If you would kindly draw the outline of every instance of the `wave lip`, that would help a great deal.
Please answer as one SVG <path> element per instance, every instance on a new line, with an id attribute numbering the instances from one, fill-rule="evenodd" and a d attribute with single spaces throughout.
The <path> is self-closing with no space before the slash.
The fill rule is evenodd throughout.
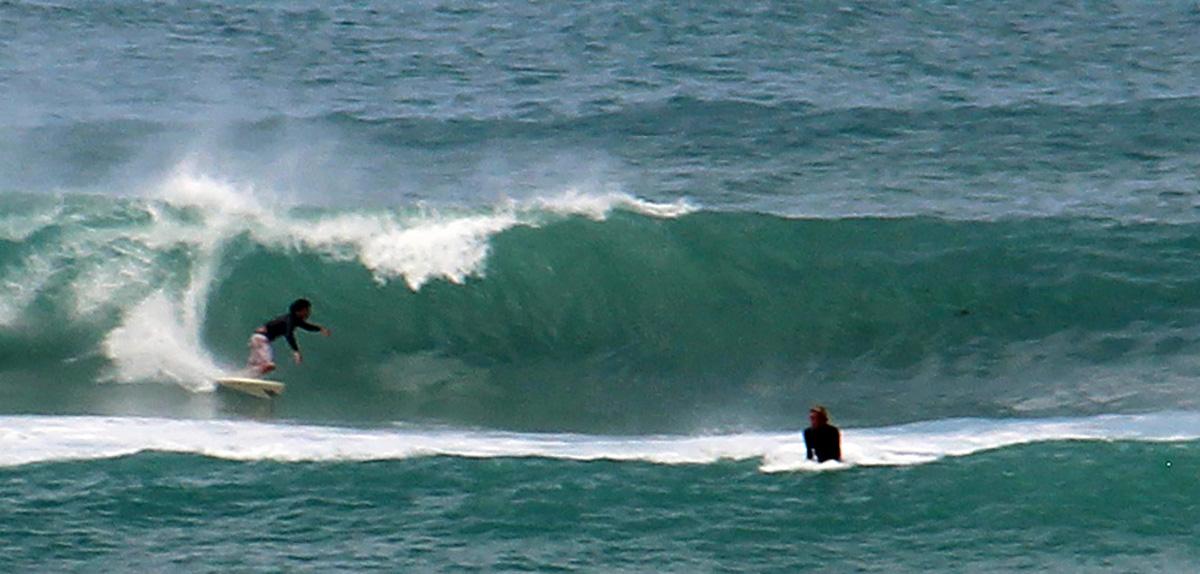
<path id="1" fill-rule="evenodd" d="M 682 199 L 669 203 L 657 203 L 618 192 L 608 192 L 600 194 L 587 194 L 571 188 L 564 193 L 556 196 L 541 197 L 533 200 L 532 205 L 550 212 L 565 215 L 580 215 L 596 221 L 604 220 L 609 213 L 615 209 L 621 209 L 652 217 L 667 218 L 675 218 L 695 212 L 696 208 L 687 201 Z"/>
<path id="2" fill-rule="evenodd" d="M 881 428 L 843 429 L 843 463 L 819 465 L 805 459 L 802 439 L 798 432 L 694 436 L 604 436 L 573 434 L 538 434 L 456 430 L 362 429 L 221 420 L 182 420 L 147 418 L 20 416 L 0 417 L 0 468 L 54 461 L 107 459 L 148 451 L 184 453 L 237 461 L 318 462 L 356 462 L 434 456 L 474 458 L 529 457 L 583 461 L 605 460 L 670 464 L 709 464 L 724 460 L 762 459 L 762 472 L 836 470 L 856 466 L 909 466 L 1022 444 L 1057 441 L 1121 441 L 1178 442 L 1200 440 L 1200 410 L 1163 413 L 1035 420 L 952 419 Z"/>
<path id="3" fill-rule="evenodd" d="M 416 214 L 388 212 L 361 212 L 326 215 L 312 221 L 301 219 L 278 221 L 268 228 L 252 230 L 261 243 L 278 247 L 295 245 L 342 260 L 354 260 L 372 273 L 376 281 L 382 284 L 401 278 L 413 292 L 439 278 L 461 285 L 471 276 L 482 276 L 491 250 L 489 241 L 498 234 L 516 227 L 540 227 L 550 218 L 582 216 L 595 221 L 603 221 L 616 209 L 658 218 L 676 218 L 695 210 L 688 202 L 657 203 L 619 192 L 592 194 L 570 189 L 562 193 L 546 195 L 523 201 L 510 201 L 497 206 L 490 213 L 456 213 L 452 211 L 422 210 Z"/>

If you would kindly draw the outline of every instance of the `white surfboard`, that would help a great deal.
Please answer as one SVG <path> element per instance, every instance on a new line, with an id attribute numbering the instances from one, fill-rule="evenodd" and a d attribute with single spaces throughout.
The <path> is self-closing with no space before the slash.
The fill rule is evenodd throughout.
<path id="1" fill-rule="evenodd" d="M 261 398 L 271 398 L 282 394 L 285 387 L 283 383 L 252 378 L 236 377 L 222 377 L 214 380 L 220 386 Z"/>

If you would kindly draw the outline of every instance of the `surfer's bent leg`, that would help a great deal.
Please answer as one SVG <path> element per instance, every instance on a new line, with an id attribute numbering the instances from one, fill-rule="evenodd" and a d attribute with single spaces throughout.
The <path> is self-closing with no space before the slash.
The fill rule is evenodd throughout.
<path id="1" fill-rule="evenodd" d="M 273 371 L 276 367 L 274 362 L 273 351 L 267 336 L 261 333 L 254 333 L 250 338 L 248 345 L 250 350 L 247 366 L 255 377 Z"/>

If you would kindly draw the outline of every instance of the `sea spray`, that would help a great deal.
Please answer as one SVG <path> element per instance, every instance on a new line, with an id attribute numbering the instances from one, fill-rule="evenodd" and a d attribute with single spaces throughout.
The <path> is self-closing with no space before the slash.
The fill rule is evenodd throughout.
<path id="1" fill-rule="evenodd" d="M 200 336 L 212 286 L 223 258 L 223 250 L 231 239 L 267 219 L 266 211 L 253 200 L 253 192 L 194 173 L 185 164 L 157 192 L 160 200 L 151 200 L 144 205 L 152 216 L 147 227 L 131 229 L 128 239 L 157 253 L 178 253 L 189 263 L 166 278 L 157 290 L 127 310 L 118 326 L 108 333 L 102 345 L 114 368 L 108 379 L 124 382 L 169 381 L 193 391 L 210 391 L 215 387 L 211 379 L 232 368 L 228 365 L 221 366 L 202 345 Z"/>

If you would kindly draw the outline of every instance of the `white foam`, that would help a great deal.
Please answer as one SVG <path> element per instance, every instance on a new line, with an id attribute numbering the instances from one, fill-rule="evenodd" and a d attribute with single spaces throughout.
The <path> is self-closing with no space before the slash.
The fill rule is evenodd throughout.
<path id="1" fill-rule="evenodd" d="M 127 249 L 77 281 L 75 287 L 84 308 L 90 308 L 119 292 L 129 283 L 142 282 L 141 291 L 151 293 L 124 311 L 121 324 L 105 337 L 101 348 L 114 367 L 109 380 L 125 383 L 168 380 L 196 393 L 214 389 L 213 378 L 224 372 L 199 340 L 208 297 L 223 250 L 231 237 L 257 225 L 266 212 L 254 201 L 252 190 L 242 189 L 181 168 L 156 191 L 163 201 L 177 208 L 192 208 L 194 212 L 190 218 L 179 219 L 150 204 L 147 209 L 151 216 L 150 227 L 125 231 L 122 239 L 147 249 L 149 254 Z M 153 254 L 180 247 L 189 251 L 192 263 L 183 286 L 168 287 L 165 279 L 159 278 L 156 283 L 148 283 L 146 278 L 154 267 Z"/>
<path id="2" fill-rule="evenodd" d="M 476 217 L 424 224 L 417 227 L 375 237 L 365 245 L 361 253 L 363 264 L 373 271 L 403 275 L 410 288 L 416 290 L 425 282 L 433 278 L 442 277 L 461 285 L 469 275 L 480 274 L 489 251 L 489 239 L 493 235 L 517 224 L 513 216 L 501 216 Z"/>
<path id="3" fill-rule="evenodd" d="M 372 272 L 376 280 L 382 283 L 401 278 L 413 291 L 418 290 L 430 280 L 443 279 L 460 284 L 471 276 L 482 275 L 491 237 L 521 223 L 514 214 L 500 213 L 491 215 L 447 217 L 431 215 L 426 219 L 404 221 L 387 214 L 375 215 L 347 214 L 311 222 L 297 222 L 283 229 L 284 233 L 259 232 L 258 237 L 275 244 L 291 242 L 343 260 L 353 259 Z"/>
<path id="4" fill-rule="evenodd" d="M 257 240 L 268 245 L 309 249 L 344 261 L 355 260 L 371 272 L 380 284 L 401 278 L 414 292 L 433 279 L 444 279 L 461 285 L 468 277 L 484 275 L 492 237 L 513 227 L 540 225 L 538 210 L 562 216 L 578 215 L 602 221 L 615 209 L 624 209 L 656 217 L 672 218 L 692 212 L 694 208 L 682 201 L 669 204 L 654 203 L 621 193 L 585 194 L 574 189 L 562 194 L 521 203 L 510 202 L 494 213 L 479 215 L 444 215 L 432 211 L 415 218 L 402 218 L 393 214 L 341 214 L 312 221 L 276 221 L 252 230 Z"/>
<path id="5" fill-rule="evenodd" d="M 840 470 L 856 466 L 907 466 L 1025 443 L 1070 440 L 1190 441 L 1200 439 L 1200 412 L 1176 412 L 1145 415 L 1116 415 L 1074 419 L 1032 420 L 950 420 L 874 429 L 843 429 L 843 463 L 815 463 L 804 459 L 804 447 L 799 433 L 755 433 L 713 436 L 610 437 L 569 434 L 544 434 L 404 429 L 355 429 L 262 422 L 108 417 L 0 416 L 0 467 L 56 460 L 83 460 L 116 457 L 144 451 L 189 453 L 231 460 L 316 461 L 357 461 L 390 460 L 439 455 L 479 458 L 506 457 L 539 457 L 570 460 L 638 461 L 661 464 L 707 464 L 722 460 L 760 460 L 763 472 Z"/>
<path id="6" fill-rule="evenodd" d="M 671 203 L 657 203 L 637 198 L 621 192 L 609 192 L 598 194 L 590 194 L 571 189 L 557 196 L 539 198 L 533 201 L 533 205 L 541 209 L 562 215 L 580 215 L 596 221 L 603 221 L 615 209 L 624 209 L 652 217 L 675 218 L 694 212 L 695 208 L 682 200 Z"/>
<path id="7" fill-rule="evenodd" d="M 187 318 L 191 315 L 163 292 L 158 291 L 127 312 L 120 326 L 109 332 L 102 344 L 103 351 L 115 367 L 110 380 L 123 383 L 132 383 L 148 381 L 171 381 L 187 389 L 197 392 L 214 390 L 212 380 L 223 372 L 199 341 L 199 329 Z"/>
<path id="8" fill-rule="evenodd" d="M 188 160 L 177 167 L 167 179 L 150 192 L 152 198 L 160 200 L 177 207 L 189 207 L 200 208 L 209 216 L 216 214 L 226 217 L 244 215 L 260 218 L 269 213 L 257 200 L 258 192 L 252 186 L 240 185 L 214 178 L 199 171 L 194 160 Z"/>
<path id="9" fill-rule="evenodd" d="M 1038 442 L 1076 440 L 1107 440 L 1180 441 L 1200 439 L 1200 412 L 1174 412 L 1143 415 L 1109 415 L 1077 419 L 1007 420 L 959 419 L 917 423 L 901 426 L 876 429 L 850 429 L 843 433 L 843 459 L 849 463 L 861 466 L 904 466 L 928 463 L 946 457 L 964 456 L 988 450 Z M 799 448 L 786 448 L 764 456 L 763 470 L 769 472 L 796 470 L 809 466 L 801 444 Z"/>

